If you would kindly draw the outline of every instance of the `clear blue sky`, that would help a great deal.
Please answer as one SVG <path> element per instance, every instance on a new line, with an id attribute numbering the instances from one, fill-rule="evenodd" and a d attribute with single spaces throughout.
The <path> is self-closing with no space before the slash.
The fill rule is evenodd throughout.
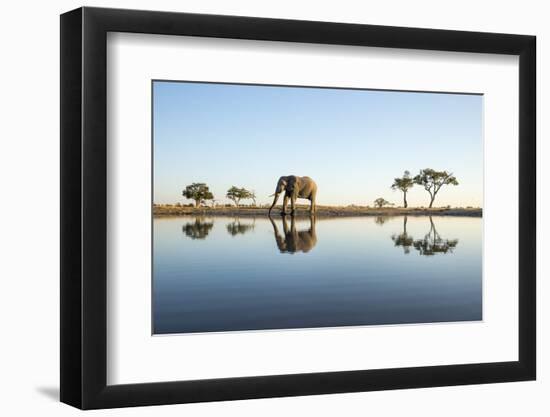
<path id="1" fill-rule="evenodd" d="M 434 206 L 482 206 L 483 178 L 482 112 L 483 96 L 472 95 L 260 86 L 155 81 L 153 86 L 154 114 L 154 203 L 189 203 L 180 195 L 186 184 L 205 181 L 220 203 L 229 201 L 225 199 L 226 190 L 233 185 L 257 191 L 258 203 L 268 203 L 280 175 L 311 176 L 318 184 L 318 205 L 372 205 L 375 198 L 382 197 L 399 205 L 402 201 L 402 193 L 390 190 L 393 178 L 408 170 L 414 175 L 423 167 L 452 171 L 461 185 L 444 187 L 438 195 Z M 408 194 L 409 206 L 428 206 L 428 193 L 416 185 Z"/>

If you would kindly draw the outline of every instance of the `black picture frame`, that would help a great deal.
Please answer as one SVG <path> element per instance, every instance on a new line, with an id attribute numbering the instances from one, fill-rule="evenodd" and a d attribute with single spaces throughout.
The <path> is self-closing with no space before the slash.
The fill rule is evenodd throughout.
<path id="1" fill-rule="evenodd" d="M 89 409 L 321 394 L 533 380 L 536 376 L 536 142 L 535 134 L 536 78 L 536 38 L 531 36 L 274 19 L 83 7 L 61 15 L 61 354 L 61 401 L 82 409 Z M 107 386 L 106 306 L 107 189 L 106 37 L 108 32 L 123 32 L 344 45 L 518 55 L 519 59 L 519 301 L 519 361 L 505 362 L 281 375 L 118 385 Z"/>

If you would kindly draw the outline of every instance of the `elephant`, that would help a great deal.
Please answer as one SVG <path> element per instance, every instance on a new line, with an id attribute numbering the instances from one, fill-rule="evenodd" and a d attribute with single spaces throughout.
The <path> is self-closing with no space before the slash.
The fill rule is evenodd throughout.
<path id="1" fill-rule="evenodd" d="M 273 227 L 276 243 L 278 248 L 281 253 L 292 253 L 300 252 L 307 253 L 317 244 L 317 238 L 315 226 L 315 217 L 313 216 L 309 217 L 310 224 L 309 229 L 297 231 L 295 217 L 291 215 L 291 224 L 289 229 L 286 215 L 282 217 L 283 229 L 284 235 L 280 236 L 279 229 L 271 217 L 269 217 Z"/>
<path id="2" fill-rule="evenodd" d="M 283 191 L 285 192 L 283 202 L 282 215 L 286 214 L 286 209 L 289 198 L 291 203 L 291 214 L 295 213 L 296 198 L 301 198 L 311 200 L 310 213 L 314 214 L 316 210 L 316 204 L 317 184 L 310 177 L 304 176 L 303 177 L 290 175 L 280 177 L 277 183 L 276 189 L 274 195 L 273 193 L 274 199 L 269 211 L 269 215 L 276 204 L 280 195 Z"/>

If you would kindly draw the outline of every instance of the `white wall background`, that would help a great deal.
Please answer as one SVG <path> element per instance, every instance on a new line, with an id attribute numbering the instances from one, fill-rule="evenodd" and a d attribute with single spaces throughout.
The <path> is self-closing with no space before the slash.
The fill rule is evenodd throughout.
<path id="1" fill-rule="evenodd" d="M 79 1 L 61 0 L 54 2 L 25 1 L 5 3 L 2 8 L 0 50 L 2 54 L 0 100 L 1 135 L 0 170 L 2 200 L 0 206 L 0 280 L 4 284 L 0 296 L 0 321 L 2 333 L 0 348 L 0 409 L 2 415 L 75 415 L 79 411 L 57 402 L 58 391 L 59 229 L 59 14 L 82 5 Z M 550 165 L 541 166 L 550 156 L 550 149 L 543 139 L 548 134 L 549 124 L 543 119 L 550 94 L 550 85 L 543 74 L 549 73 L 550 33 L 545 2 L 533 0 L 515 1 L 495 1 L 464 0 L 454 3 L 428 0 L 360 1 L 281 0 L 266 2 L 251 0 L 192 0 L 182 1 L 158 0 L 88 1 L 85 5 L 333 21 L 389 25 L 532 34 L 538 36 L 538 61 L 539 213 L 550 210 L 549 192 L 542 193 L 544 180 L 550 181 Z M 550 288 L 547 279 L 550 268 L 544 256 L 550 249 L 549 242 L 539 238 L 539 344 L 538 381 L 534 382 L 305 397 L 98 411 L 94 415 L 166 416 L 171 415 L 209 416 L 218 415 L 235 416 L 324 415 L 406 415 L 413 416 L 516 415 L 543 416 L 549 413 L 547 394 L 550 389 L 550 362 L 547 358 L 550 340 L 550 327 L 545 323 L 550 314 Z M 550 232 L 549 219 L 539 215 L 539 237 Z"/>

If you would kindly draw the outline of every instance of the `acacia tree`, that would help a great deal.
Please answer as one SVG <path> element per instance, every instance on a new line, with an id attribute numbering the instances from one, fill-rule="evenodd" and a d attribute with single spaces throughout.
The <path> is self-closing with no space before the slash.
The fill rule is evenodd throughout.
<path id="1" fill-rule="evenodd" d="M 195 207 L 198 207 L 199 205 L 207 200 L 213 200 L 214 198 L 213 194 L 210 191 L 208 186 L 204 183 L 192 183 L 191 185 L 187 185 L 185 189 L 181 194 L 186 198 L 195 201 Z"/>
<path id="2" fill-rule="evenodd" d="M 394 181 L 391 187 L 394 191 L 399 190 L 403 192 L 403 200 L 404 208 L 408 208 L 407 197 L 406 199 L 408 190 L 414 186 L 414 179 L 410 177 L 410 171 L 406 170 L 401 178 L 394 178 Z"/>
<path id="3" fill-rule="evenodd" d="M 380 197 L 375 200 L 374 201 L 375 206 L 379 208 L 381 208 L 385 206 L 390 206 L 394 204 L 392 203 L 391 203 L 383 198 Z"/>
<path id="4" fill-rule="evenodd" d="M 237 207 L 239 207 L 240 201 L 243 199 L 251 199 L 252 197 L 252 193 L 244 188 L 239 188 L 235 186 L 233 186 L 226 192 L 226 197 L 231 200 L 235 203 Z"/>
<path id="5" fill-rule="evenodd" d="M 455 186 L 459 184 L 456 178 L 453 174 L 446 171 L 437 171 L 431 168 L 428 168 L 420 170 L 419 174 L 414 177 L 414 183 L 423 186 L 425 190 L 429 193 L 430 197 L 430 201 L 429 208 L 432 208 L 433 203 L 437 194 L 444 185 L 455 185 Z"/>

